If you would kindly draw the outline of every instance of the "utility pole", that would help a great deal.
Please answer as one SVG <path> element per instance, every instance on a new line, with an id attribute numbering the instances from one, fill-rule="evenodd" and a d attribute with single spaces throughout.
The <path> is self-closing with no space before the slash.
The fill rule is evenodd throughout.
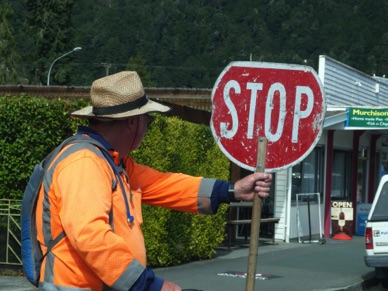
<path id="1" fill-rule="evenodd" d="M 106 75 L 107 77 L 109 74 L 109 70 L 111 66 L 111 64 L 109 63 L 101 63 L 101 65 L 105 67 Z"/>

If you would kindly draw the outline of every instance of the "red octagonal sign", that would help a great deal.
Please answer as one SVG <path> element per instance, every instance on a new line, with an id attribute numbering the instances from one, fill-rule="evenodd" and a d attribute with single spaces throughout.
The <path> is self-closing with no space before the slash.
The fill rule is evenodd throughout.
<path id="1" fill-rule="evenodd" d="M 321 136 L 326 107 L 323 88 L 315 71 L 308 66 L 284 64 L 252 62 L 232 62 L 224 70 L 218 78 L 213 88 L 212 95 L 212 108 L 211 129 L 214 137 L 224 154 L 232 161 L 241 167 L 254 171 L 256 166 L 258 138 L 263 137 L 267 138 L 265 170 L 269 172 L 285 169 L 301 161 L 311 152 Z"/>

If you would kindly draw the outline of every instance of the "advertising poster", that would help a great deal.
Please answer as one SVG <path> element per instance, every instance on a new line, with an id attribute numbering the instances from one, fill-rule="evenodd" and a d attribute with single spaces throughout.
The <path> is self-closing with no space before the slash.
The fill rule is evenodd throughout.
<path id="1" fill-rule="evenodd" d="M 357 204 L 356 217 L 356 234 L 359 235 L 363 236 L 365 233 L 366 222 L 368 218 L 368 217 L 372 204 L 360 203 L 361 204 Z"/>
<path id="2" fill-rule="evenodd" d="M 353 207 L 352 202 L 342 201 L 332 201 L 331 206 L 332 233 L 332 239 L 345 240 L 352 240 L 353 220 Z"/>

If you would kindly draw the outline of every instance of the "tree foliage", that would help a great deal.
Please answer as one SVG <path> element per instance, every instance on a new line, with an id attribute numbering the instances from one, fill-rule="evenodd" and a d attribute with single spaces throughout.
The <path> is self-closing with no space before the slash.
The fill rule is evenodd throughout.
<path id="1" fill-rule="evenodd" d="M 130 56 L 126 69 L 130 71 L 136 71 L 139 75 L 142 81 L 144 87 L 154 87 L 156 83 L 151 80 L 151 75 L 146 65 L 144 60 L 140 55 Z"/>
<path id="2" fill-rule="evenodd" d="M 16 66 L 16 62 L 18 61 L 18 56 L 16 52 L 16 43 L 13 34 L 13 29 L 9 21 L 9 17 L 11 16 L 13 12 L 8 4 L 5 2 L 0 4 L 0 84 L 18 84 L 18 78 Z"/>
<path id="3" fill-rule="evenodd" d="M 110 64 L 109 73 L 113 73 L 126 69 L 130 58 L 140 56 L 156 87 L 211 88 L 218 76 L 229 62 L 246 60 L 304 64 L 310 65 L 317 70 L 319 55 L 326 55 L 368 74 L 381 76 L 388 71 L 387 33 L 388 21 L 388 0 L 340 0 L 243 0 L 239 1 L 213 0 L 206 1 L 200 0 L 155 0 L 151 1 L 137 0 L 81 0 L 77 1 L 45 0 L 12 0 L 12 5 L 22 18 L 26 10 L 20 3 L 27 1 L 30 21 L 28 26 L 33 29 L 36 40 L 37 57 L 32 66 L 30 58 L 22 63 L 36 68 L 36 61 L 40 64 L 39 70 L 46 70 L 54 58 L 74 46 L 81 46 L 84 50 L 58 65 L 56 79 L 59 84 L 89 86 L 93 80 L 106 74 L 106 64 Z M 28 38 L 29 30 L 20 25 L 16 29 L 17 41 Z M 71 63 L 77 71 L 66 78 L 61 78 L 60 69 L 71 68 Z M 24 57 L 28 51 L 21 43 L 19 54 Z"/>
<path id="4" fill-rule="evenodd" d="M 72 16 L 73 0 L 27 0 L 27 8 L 29 12 L 29 16 L 28 20 L 30 31 L 35 41 L 35 56 L 34 70 L 40 83 L 45 83 L 46 77 L 51 63 L 58 57 L 73 49 L 73 45 L 74 41 L 73 36 Z M 69 83 L 70 79 L 71 70 L 70 66 L 66 65 L 54 70 L 52 75 L 57 84 L 63 85 Z"/>

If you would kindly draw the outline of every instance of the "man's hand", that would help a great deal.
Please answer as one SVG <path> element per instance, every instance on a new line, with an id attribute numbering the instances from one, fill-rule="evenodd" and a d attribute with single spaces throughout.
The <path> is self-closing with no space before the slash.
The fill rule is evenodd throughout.
<path id="1" fill-rule="evenodd" d="M 164 281 L 163 285 L 162 286 L 161 291 L 181 291 L 182 289 L 177 285 L 172 282 L 168 281 Z"/>
<path id="2" fill-rule="evenodd" d="M 238 200 L 249 201 L 253 201 L 254 194 L 257 193 L 261 198 L 265 198 L 269 196 L 270 187 L 272 182 L 272 175 L 268 173 L 254 173 L 247 176 L 236 182 L 234 188 L 235 198 Z"/>

